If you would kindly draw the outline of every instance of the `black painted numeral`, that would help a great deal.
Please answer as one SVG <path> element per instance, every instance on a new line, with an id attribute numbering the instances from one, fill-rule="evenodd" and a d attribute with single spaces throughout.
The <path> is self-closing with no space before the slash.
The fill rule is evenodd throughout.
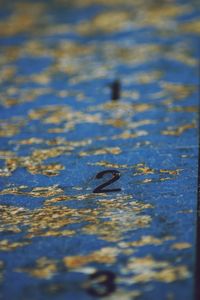
<path id="1" fill-rule="evenodd" d="M 100 179 L 106 174 L 110 173 L 112 174 L 112 178 L 106 182 L 100 185 L 94 189 L 93 193 L 99 193 L 116 192 L 121 191 L 121 189 L 120 188 L 114 189 L 104 189 L 104 187 L 105 187 L 116 181 L 120 178 L 120 172 L 116 170 L 106 170 L 101 172 L 96 175 L 96 179 Z"/>
<path id="2" fill-rule="evenodd" d="M 110 271 L 98 271 L 93 274 L 91 274 L 89 278 L 90 282 L 90 287 L 87 288 L 87 291 L 90 295 L 98 297 L 104 297 L 109 295 L 113 292 L 114 292 L 116 288 L 115 283 L 115 274 Z"/>
<path id="3" fill-rule="evenodd" d="M 110 83 L 111 93 L 111 99 L 115 101 L 120 99 L 121 85 L 120 80 L 116 79 L 111 85 Z"/>

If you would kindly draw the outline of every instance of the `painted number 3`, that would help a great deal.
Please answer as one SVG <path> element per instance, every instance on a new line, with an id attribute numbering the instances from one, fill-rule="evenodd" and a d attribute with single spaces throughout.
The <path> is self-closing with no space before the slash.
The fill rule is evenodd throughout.
<path id="1" fill-rule="evenodd" d="M 110 189 L 105 189 L 105 187 L 111 184 L 116 181 L 120 178 L 120 172 L 116 170 L 106 170 L 101 172 L 96 175 L 96 179 L 100 179 L 104 177 L 104 175 L 108 174 L 112 174 L 112 178 L 107 181 L 104 183 L 100 185 L 94 189 L 93 193 L 100 193 L 117 192 L 122 190 L 120 188 Z"/>
<path id="2" fill-rule="evenodd" d="M 101 270 L 103 271 L 98 271 L 93 274 L 91 274 L 89 279 L 90 281 L 90 287 L 87 288 L 87 291 L 90 295 L 98 297 L 103 297 L 107 296 L 113 292 L 114 292 L 116 288 L 115 283 L 115 274 L 112 273 L 114 272 L 109 271 L 105 271 Z"/>

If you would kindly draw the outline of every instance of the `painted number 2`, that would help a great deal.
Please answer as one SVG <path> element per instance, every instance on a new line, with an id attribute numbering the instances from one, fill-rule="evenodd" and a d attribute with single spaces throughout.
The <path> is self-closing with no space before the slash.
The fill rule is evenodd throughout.
<path id="1" fill-rule="evenodd" d="M 112 178 L 104 183 L 100 185 L 94 189 L 93 193 L 100 193 L 117 192 L 122 190 L 120 188 L 112 189 L 103 189 L 107 186 L 116 181 L 120 178 L 120 172 L 116 170 L 106 170 L 101 172 L 96 175 L 96 179 L 100 179 L 104 177 L 105 174 L 112 174 Z"/>

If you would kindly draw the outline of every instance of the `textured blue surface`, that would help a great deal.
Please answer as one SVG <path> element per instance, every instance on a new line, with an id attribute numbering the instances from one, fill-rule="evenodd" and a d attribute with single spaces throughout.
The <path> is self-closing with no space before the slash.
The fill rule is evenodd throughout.
<path id="1" fill-rule="evenodd" d="M 0 161 L 0 208 L 1 212 L 0 271 L 1 293 L 2 299 L 44 300 L 48 299 L 83 300 L 98 299 L 104 291 L 104 299 L 130 300 L 135 299 L 185 300 L 194 299 L 194 285 L 197 191 L 198 140 L 197 118 L 198 108 L 198 72 L 200 21 L 197 1 L 174 1 L 159 3 L 155 1 L 91 1 L 77 0 L 73 1 L 28 1 L 24 3 L 20 1 L 1 2 L 0 43 L 1 86 L 0 95 L 1 142 Z M 110 169 L 117 169 L 122 177 L 108 188 L 121 188 L 121 192 L 100 194 L 93 193 L 94 189 L 108 178 L 96 179 L 96 173 Z M 118 77 L 123 86 L 120 101 L 111 101 L 109 84 Z M 115 273 L 114 289 L 110 291 L 108 283 L 99 284 L 107 278 L 107 271 Z M 99 276 L 96 284 L 90 277 L 100 271 L 106 272 L 103 279 Z M 90 294 L 91 287 L 97 296 Z"/>

